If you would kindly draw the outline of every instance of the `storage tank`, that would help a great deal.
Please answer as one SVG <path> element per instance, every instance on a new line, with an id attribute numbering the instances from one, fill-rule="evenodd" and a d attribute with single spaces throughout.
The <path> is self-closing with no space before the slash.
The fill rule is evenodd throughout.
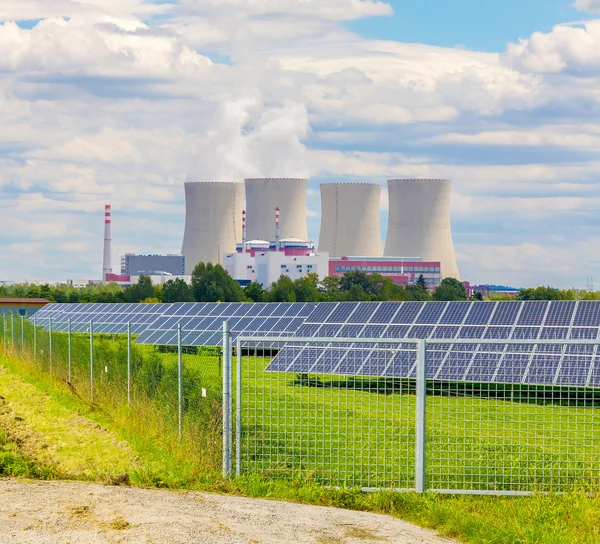
<path id="1" fill-rule="evenodd" d="M 322 252 L 328 252 L 331 257 L 356 256 L 381 257 L 383 252 L 381 236 L 380 207 L 381 185 L 372 183 L 332 183 L 321 185 L 321 226 L 318 250 Z"/>
<path id="2" fill-rule="evenodd" d="M 410 256 L 421 257 L 423 261 L 440 262 L 442 278 L 449 277 L 460 278 L 453 246 L 450 218 L 450 209 L 452 181 L 443 179 L 393 179 L 388 181 L 389 212 L 388 227 L 385 249 L 385 257 L 406 257 Z"/>
<path id="3" fill-rule="evenodd" d="M 242 232 L 243 184 L 230 182 L 186 182 L 185 186 L 186 204 L 186 217 L 182 253 L 185 257 L 185 266 L 186 274 L 190 275 L 198 262 L 222 264 L 222 257 L 224 253 L 232 253 L 236 251 L 236 242 L 241 240 Z"/>
<path id="4" fill-rule="evenodd" d="M 308 239 L 306 207 L 308 180 L 293 178 L 256 178 L 245 180 L 246 198 L 246 235 L 249 240 L 259 239 L 272 241 L 275 237 L 275 209 L 280 208 L 280 238 L 298 238 L 304 240 Z"/>

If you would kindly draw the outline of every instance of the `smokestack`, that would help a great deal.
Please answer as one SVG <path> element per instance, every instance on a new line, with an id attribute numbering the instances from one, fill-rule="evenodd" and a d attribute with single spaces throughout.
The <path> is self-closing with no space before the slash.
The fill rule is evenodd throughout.
<path id="1" fill-rule="evenodd" d="M 103 266 L 102 277 L 102 281 L 106 283 L 106 278 L 108 274 L 112 274 L 111 253 L 111 206 L 106 204 L 105 209 L 105 222 L 104 245 Z"/>
<path id="2" fill-rule="evenodd" d="M 276 209 L 276 233 L 275 237 L 276 245 L 276 251 L 279 251 L 280 247 L 280 209 L 278 206 Z"/>
<path id="3" fill-rule="evenodd" d="M 242 212 L 242 253 L 246 253 L 246 212 L 244 209 Z"/>

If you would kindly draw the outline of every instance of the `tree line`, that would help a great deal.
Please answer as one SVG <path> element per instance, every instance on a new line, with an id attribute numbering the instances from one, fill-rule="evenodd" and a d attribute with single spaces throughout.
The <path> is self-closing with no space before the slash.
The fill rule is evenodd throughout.
<path id="1" fill-rule="evenodd" d="M 161 285 L 153 285 L 149 276 L 141 275 L 137 283 L 124 289 L 113 283 L 87 286 L 82 288 L 75 288 L 65 285 L 59 286 L 22 284 L 10 286 L 0 286 L 0 297 L 29 298 L 44 298 L 52 302 L 63 303 L 165 302 L 319 302 L 354 301 L 453 301 L 468 300 L 467 291 L 461 282 L 453 278 L 445 278 L 433 292 L 428 291 L 422 275 L 415 284 L 404 287 L 396 284 L 389 278 L 378 274 L 366 274 L 360 271 L 347 272 L 342 277 L 328 276 L 321 281 L 316 273 L 294 280 L 284 275 L 267 288 L 257 283 L 251 283 L 243 287 L 232 278 L 221 265 L 200 263 L 194 268 L 190 285 L 181 279 L 171 279 Z M 599 299 L 599 293 L 590 291 L 558 290 L 551 287 L 523 288 L 516 297 L 492 296 L 494 300 L 506 299 L 529 300 L 552 300 Z M 483 300 L 481 293 L 475 293 L 471 300 Z"/>

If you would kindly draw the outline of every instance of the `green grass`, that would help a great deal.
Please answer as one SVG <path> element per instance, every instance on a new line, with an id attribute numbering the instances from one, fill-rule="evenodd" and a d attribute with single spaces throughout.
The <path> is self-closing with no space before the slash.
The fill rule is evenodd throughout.
<path id="1" fill-rule="evenodd" d="M 480 394 L 461 398 L 432 395 L 428 400 L 428 486 L 441 488 L 518 489 L 529 481 L 533 490 L 569 489 L 569 495 L 536 495 L 532 497 L 488 497 L 403 493 L 361 493 L 355 486 L 411 487 L 413 483 L 415 399 L 411 384 L 368 380 L 342 380 L 324 375 L 296 381 L 293 376 L 263 372 L 267 359 L 246 356 L 243 411 L 245 437 L 242 464 L 246 475 L 228 482 L 220 478 L 220 414 L 218 406 L 221 382 L 217 357 L 210 353 L 184 355 L 185 381 L 184 441 L 176 440 L 176 354 L 155 352 L 152 347 L 135 346 L 134 403 L 130 410 L 125 405 L 122 340 L 97 339 L 95 357 L 97 365 L 95 403 L 88 402 L 86 340 L 83 336 L 72 386 L 64 383 L 64 357 L 55 356 L 54 379 L 48 378 L 48 361 L 8 359 L 7 366 L 61 406 L 115 432 L 136 454 L 138 461 L 130 470 L 134 484 L 162 487 L 194 489 L 380 512 L 406 519 L 469 543 L 568 543 L 600 541 L 600 498 L 590 493 L 597 489 L 600 438 L 593 433 L 597 408 L 537 401 L 513 402 L 496 391 L 489 399 Z"/>

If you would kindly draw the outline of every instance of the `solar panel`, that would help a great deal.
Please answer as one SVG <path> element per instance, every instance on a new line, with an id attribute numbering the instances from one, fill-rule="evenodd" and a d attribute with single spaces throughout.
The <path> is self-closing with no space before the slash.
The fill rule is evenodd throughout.
<path id="1" fill-rule="evenodd" d="M 149 325 L 145 329 L 136 340 L 137 344 L 164 345 L 177 345 L 177 327 L 182 326 L 182 344 L 188 346 L 220 346 L 222 342 L 222 327 L 225 320 L 229 321 L 233 342 L 240 334 L 260 336 L 278 336 L 294 334 L 302 327 L 307 317 L 318 309 L 317 303 L 180 303 L 171 305 L 163 311 L 162 315 Z M 303 329 L 303 335 L 312 336 L 323 324 L 319 324 L 312 330 Z M 350 303 L 353 307 L 345 306 L 345 310 L 340 312 L 340 316 L 348 314 L 356 307 L 358 303 Z M 329 314 L 335 305 L 329 304 L 326 309 Z M 259 347 L 270 347 L 263 342 L 255 345 Z M 162 330 L 163 334 L 156 333 Z"/>
<path id="2" fill-rule="evenodd" d="M 498 340 L 498 344 L 429 344 L 427 377 L 442 380 L 477 381 L 507 384 L 586 386 L 600 387 L 600 355 L 595 345 L 577 346 L 529 344 L 505 344 L 503 340 L 568 339 L 600 339 L 600 301 L 517 301 L 512 302 L 422 302 L 340 303 L 336 305 L 319 305 L 296 332 L 296 336 L 381 339 L 370 344 L 352 343 L 341 346 L 331 341 L 330 345 L 294 347 L 299 356 L 286 367 L 286 372 L 308 371 L 329 374 L 410 378 L 415 375 L 416 347 L 414 343 L 385 345 L 385 339 L 449 339 L 456 338 Z M 285 346 L 265 370 L 272 371 L 280 367 L 278 357 L 288 360 Z M 318 358 L 310 364 L 312 355 Z M 360 330 L 361 318 L 365 322 Z"/>

